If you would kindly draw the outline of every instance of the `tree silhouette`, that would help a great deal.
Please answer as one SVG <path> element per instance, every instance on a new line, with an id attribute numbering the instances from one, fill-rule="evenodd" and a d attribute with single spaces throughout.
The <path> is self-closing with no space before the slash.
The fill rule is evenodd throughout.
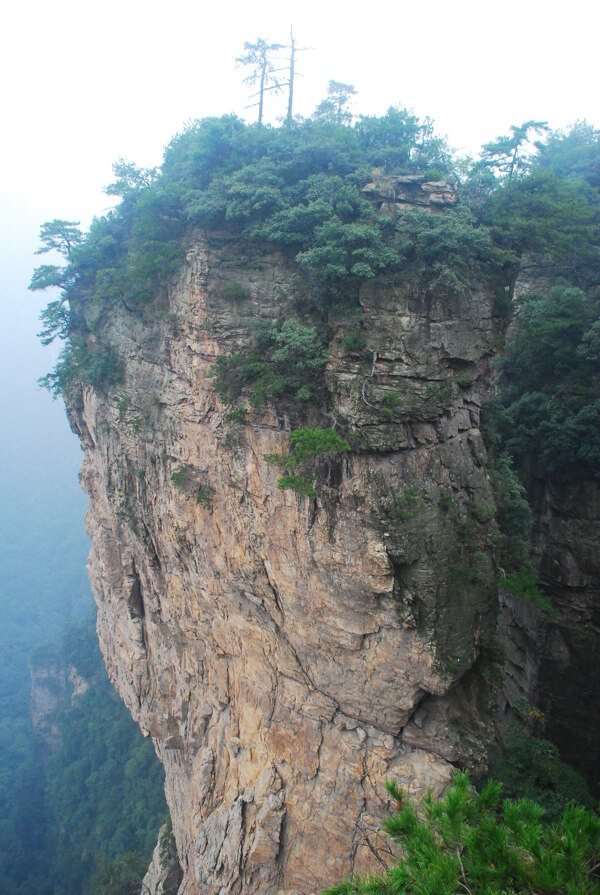
<path id="1" fill-rule="evenodd" d="M 318 105 L 312 117 L 316 120 L 327 121 L 339 125 L 349 125 L 352 120 L 352 114 L 348 108 L 352 98 L 357 92 L 353 85 L 330 80 L 328 86 L 326 98 Z"/>

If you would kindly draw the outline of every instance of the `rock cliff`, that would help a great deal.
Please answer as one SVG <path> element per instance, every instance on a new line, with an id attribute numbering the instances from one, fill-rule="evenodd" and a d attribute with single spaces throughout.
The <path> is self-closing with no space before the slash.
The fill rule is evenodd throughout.
<path id="1" fill-rule="evenodd" d="M 56 718 L 56 710 L 66 695 L 66 676 L 64 666 L 59 656 L 50 650 L 38 650 L 29 660 L 30 677 L 31 681 L 30 702 L 30 716 L 35 736 L 53 753 L 60 745 L 61 737 Z"/>
<path id="2" fill-rule="evenodd" d="M 480 768 L 489 732 L 485 678 L 474 672 L 494 625 L 491 500 L 478 421 L 495 341 L 490 300 L 483 291 L 473 299 L 434 300 L 392 276 L 359 290 L 367 344 L 358 351 L 343 346 L 349 322 L 341 315 L 334 333 L 326 375 L 329 403 L 321 410 L 296 405 L 249 409 L 242 423 L 229 418 L 211 383 L 213 359 L 239 351 L 249 341 L 249 322 L 292 313 L 297 300 L 294 265 L 283 254 L 251 251 L 238 240 L 197 235 L 162 310 L 131 313 L 122 305 L 104 316 L 102 337 L 117 348 L 125 364 L 125 382 L 107 395 L 84 386 L 70 402 L 69 415 L 85 451 L 81 480 L 91 499 L 87 522 L 93 543 L 89 567 L 98 610 L 98 633 L 109 674 L 142 731 L 152 737 L 166 771 L 166 789 L 183 876 L 181 893 L 313 891 L 350 873 L 376 868 L 381 845 L 377 830 L 387 804 L 384 779 L 395 776 L 411 795 L 444 788 L 456 763 Z M 302 425 L 332 426 L 332 421 L 351 437 L 352 452 L 318 464 L 316 500 L 277 488 L 277 470 L 263 456 L 286 449 L 290 431 Z M 241 283 L 246 298 L 235 303 L 221 298 L 223 282 Z"/>

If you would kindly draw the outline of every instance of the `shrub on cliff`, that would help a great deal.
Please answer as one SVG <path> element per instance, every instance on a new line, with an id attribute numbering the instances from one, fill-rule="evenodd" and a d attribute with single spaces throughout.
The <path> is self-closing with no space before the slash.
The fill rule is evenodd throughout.
<path id="1" fill-rule="evenodd" d="M 316 498 L 315 481 L 318 461 L 348 452 L 350 448 L 348 441 L 342 436 L 330 428 L 298 428 L 290 434 L 288 454 L 273 453 L 264 455 L 265 460 L 283 469 L 285 473 L 278 479 L 278 487 L 283 490 L 291 490 L 301 495 Z"/>
<path id="2" fill-rule="evenodd" d="M 382 875 L 365 878 L 356 877 L 326 890 L 326 895 L 455 895 L 460 892 L 476 895 L 595 895 L 600 892 L 600 819 L 597 813 L 575 805 L 568 806 L 559 822 L 546 826 L 542 823 L 544 812 L 540 806 L 526 799 L 500 801 L 500 785 L 490 781 L 479 795 L 474 791 L 466 773 L 456 773 L 453 784 L 440 800 L 428 794 L 419 810 L 393 782 L 387 787 L 397 806 L 397 812 L 384 823 L 384 828 L 400 845 L 402 857 Z"/>
<path id="3" fill-rule="evenodd" d="M 306 402 L 316 396 L 322 387 L 322 374 L 328 358 L 328 353 L 315 327 L 306 326 L 294 317 L 276 324 L 262 325 L 255 327 L 250 346 L 245 351 L 228 357 L 218 356 L 213 367 L 214 385 L 222 401 L 230 403 L 240 396 L 244 388 L 250 389 L 250 405 L 259 406 L 270 400 L 286 397 Z"/>

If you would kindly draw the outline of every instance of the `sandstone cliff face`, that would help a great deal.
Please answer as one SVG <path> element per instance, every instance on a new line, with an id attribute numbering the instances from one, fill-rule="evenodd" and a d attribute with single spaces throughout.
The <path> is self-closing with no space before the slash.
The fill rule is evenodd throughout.
<path id="1" fill-rule="evenodd" d="M 472 670 L 493 625 L 493 598 L 464 578 L 460 557 L 471 512 L 491 501 L 478 422 L 494 339 L 488 297 L 434 301 L 397 279 L 362 288 L 360 298 L 368 344 L 362 354 L 343 350 L 344 321 L 340 319 L 326 375 L 331 401 L 327 410 L 292 408 L 250 409 L 245 424 L 230 422 L 211 385 L 210 368 L 216 355 L 233 353 L 248 340 L 248 320 L 294 313 L 294 270 L 282 255 L 249 253 L 237 242 L 198 237 L 161 313 L 134 315 L 120 307 L 104 323 L 104 333 L 126 361 L 126 379 L 118 391 L 106 396 L 86 388 L 68 409 L 85 451 L 81 480 L 89 495 L 90 574 L 98 608 L 98 633 L 109 674 L 143 732 L 152 736 L 166 772 L 166 788 L 186 893 L 314 891 L 353 872 L 376 868 L 377 829 L 387 805 L 384 780 L 394 776 L 413 796 L 447 784 L 455 762 L 479 766 L 487 733 L 484 683 Z M 302 424 L 329 426 L 334 420 L 354 435 L 353 453 L 320 465 L 316 501 L 277 488 L 277 470 L 263 460 L 264 454 L 285 450 L 290 430 Z M 483 517 L 478 529 L 480 578 L 490 578 L 489 523 Z M 250 297 L 235 305 L 219 297 L 221 285 L 240 281 Z M 382 413 L 382 400 L 391 389 L 400 397 L 391 414 Z M 188 477 L 178 488 L 170 475 L 184 463 Z M 196 501 L 197 488 L 211 500 Z"/>

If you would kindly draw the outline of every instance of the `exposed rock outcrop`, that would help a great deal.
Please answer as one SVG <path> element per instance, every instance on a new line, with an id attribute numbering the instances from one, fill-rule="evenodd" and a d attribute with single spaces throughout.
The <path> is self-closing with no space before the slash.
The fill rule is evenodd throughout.
<path id="1" fill-rule="evenodd" d="M 546 719 L 546 736 L 559 747 L 562 758 L 572 764 L 597 792 L 600 775 L 600 703 L 600 668 L 596 659 L 600 645 L 600 553 L 600 492 L 597 482 L 563 483 L 534 479 L 530 483 L 529 492 L 534 512 L 533 546 L 541 581 L 552 598 L 557 617 L 551 618 L 524 602 L 504 594 L 498 635 L 506 653 L 506 671 L 498 720 L 501 736 L 515 720 L 527 724 L 527 706 L 539 707 Z"/>
<path id="2" fill-rule="evenodd" d="M 414 795 L 446 786 L 455 762 L 480 764 L 487 728 L 475 713 L 460 730 L 447 724 L 456 702 L 486 702 L 467 677 L 493 624 L 493 605 L 455 577 L 461 525 L 472 507 L 490 501 L 478 418 L 493 342 L 491 310 L 485 294 L 472 301 L 433 301 L 392 280 L 360 291 L 368 345 L 363 355 L 342 349 L 343 322 L 333 343 L 327 378 L 332 402 L 329 419 L 300 409 L 248 410 L 246 424 L 230 422 L 210 383 L 210 367 L 216 355 L 235 352 L 248 338 L 247 322 L 293 311 L 293 273 L 280 255 L 246 255 L 241 244 L 198 240 L 170 294 L 168 313 L 155 318 L 130 315 L 121 307 L 106 323 L 106 334 L 127 363 L 122 392 L 105 397 L 87 388 L 70 407 L 71 424 L 80 434 L 85 451 L 81 481 L 90 495 L 91 579 L 98 606 L 98 631 L 109 674 L 144 733 L 152 736 L 166 772 L 166 790 L 184 878 L 181 892 L 314 890 L 351 872 L 374 869 L 373 840 L 387 804 L 384 780 L 394 776 Z M 277 489 L 277 472 L 262 457 L 285 448 L 290 429 L 304 422 L 328 426 L 331 416 L 348 420 L 357 447 L 351 455 L 322 465 L 316 501 Z M 250 298 L 234 306 L 219 297 L 221 282 L 239 280 Z M 400 398 L 391 413 L 382 412 L 382 400 L 392 388 Z M 177 487 L 170 476 L 185 464 L 185 483 Z M 211 503 L 194 499 L 199 487 Z M 401 511 L 407 488 L 411 506 Z"/>
<path id="3" fill-rule="evenodd" d="M 66 695 L 66 677 L 63 663 L 58 655 L 49 650 L 38 650 L 34 656 L 30 657 L 29 663 L 31 683 L 30 704 L 30 714 L 34 735 L 47 746 L 51 753 L 60 747 L 61 739 L 60 731 L 56 720 L 56 710 Z"/>
<path id="4" fill-rule="evenodd" d="M 160 830 L 150 866 L 143 880 L 140 895 L 177 895 L 182 878 L 182 874 L 172 836 L 166 825 L 163 825 Z"/>
<path id="5" fill-rule="evenodd" d="M 460 558 L 475 527 L 466 523 L 491 500 L 478 421 L 495 341 L 490 303 L 484 292 L 470 299 L 426 296 L 391 278 L 360 290 L 367 342 L 364 352 L 342 347 L 348 321 L 340 319 L 326 374 L 331 401 L 327 409 L 249 409 L 244 424 L 229 419 L 210 382 L 214 357 L 236 352 L 249 340 L 248 322 L 294 313 L 294 268 L 282 255 L 249 253 L 239 242 L 198 237 L 161 313 L 131 314 L 121 306 L 103 320 L 104 334 L 125 361 L 125 383 L 107 397 L 86 387 L 68 409 L 85 451 L 81 480 L 90 497 L 91 579 L 98 606 L 98 633 L 109 674 L 143 732 L 152 736 L 166 772 L 166 789 L 183 875 L 181 893 L 313 891 L 354 871 L 374 870 L 378 826 L 387 807 L 384 779 L 394 776 L 413 795 L 445 787 L 455 762 L 480 767 L 487 735 L 485 685 L 470 673 L 494 624 L 494 594 L 480 584 L 490 579 L 492 522 L 482 513 L 476 525 L 478 584 L 466 575 Z M 317 500 L 277 489 L 277 470 L 262 458 L 286 447 L 290 430 L 300 425 L 331 425 L 333 420 L 352 436 L 353 453 L 324 461 L 317 470 Z M 234 304 L 219 297 L 223 282 L 240 282 L 249 298 Z M 172 481 L 172 473 L 185 465 L 185 480 Z"/>

